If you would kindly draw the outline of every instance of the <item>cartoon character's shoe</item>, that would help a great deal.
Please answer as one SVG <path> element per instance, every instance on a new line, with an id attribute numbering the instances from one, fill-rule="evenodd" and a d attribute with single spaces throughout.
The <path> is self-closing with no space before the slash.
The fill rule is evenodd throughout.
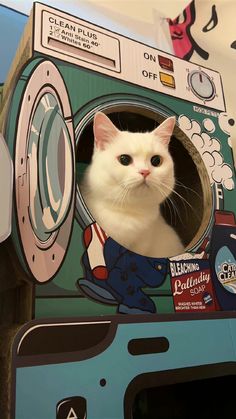
<path id="1" fill-rule="evenodd" d="M 88 297 L 91 298 L 96 301 L 107 304 L 113 305 L 117 305 L 118 303 L 115 297 L 109 292 L 108 287 L 104 287 L 105 283 L 102 283 L 98 285 L 90 280 L 84 279 L 80 279 L 77 281 L 77 285 L 82 292 Z"/>

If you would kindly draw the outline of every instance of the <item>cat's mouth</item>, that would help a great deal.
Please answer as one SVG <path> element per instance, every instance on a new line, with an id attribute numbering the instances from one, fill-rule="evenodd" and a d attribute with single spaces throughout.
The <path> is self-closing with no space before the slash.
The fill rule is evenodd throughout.
<path id="1" fill-rule="evenodd" d="M 136 179 L 128 183 L 123 185 L 125 189 L 127 189 L 131 191 L 137 191 L 137 189 L 151 189 L 152 187 L 152 182 L 147 178 L 137 179 L 136 177 Z"/>
<path id="2" fill-rule="evenodd" d="M 150 183 L 148 179 L 146 178 L 144 178 L 138 183 L 137 187 L 141 187 L 148 188 L 149 190 L 150 186 Z"/>
<path id="3" fill-rule="evenodd" d="M 141 184 L 147 187 L 150 187 L 150 185 L 147 179 L 143 179 L 142 183 Z"/>

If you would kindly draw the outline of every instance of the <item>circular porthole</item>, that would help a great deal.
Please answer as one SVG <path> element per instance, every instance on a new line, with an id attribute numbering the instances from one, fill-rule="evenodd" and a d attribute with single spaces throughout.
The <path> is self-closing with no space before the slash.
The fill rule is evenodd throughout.
<path id="1" fill-rule="evenodd" d="M 168 200 L 163 204 L 161 209 L 164 217 L 169 224 L 175 229 L 182 240 L 186 249 L 191 249 L 198 243 L 206 230 L 212 214 L 212 205 L 211 188 L 206 169 L 200 155 L 190 140 L 176 125 L 170 144 L 169 149 L 173 159 L 175 167 L 176 184 L 173 192 Z M 160 109 L 142 104 L 123 103 L 108 106 L 98 109 L 107 114 L 116 127 L 121 130 L 127 130 L 133 132 L 142 132 L 151 131 L 159 125 L 167 117 L 173 115 L 173 113 Z M 85 205 L 78 186 L 85 170 L 88 164 L 90 164 L 93 151 L 93 121 L 95 110 L 77 125 L 76 136 L 76 142 L 77 146 L 76 155 L 77 186 L 76 207 L 77 218 L 80 224 L 84 227 L 92 222 L 93 218 L 88 209 Z"/>
<path id="2" fill-rule="evenodd" d="M 74 216 L 75 182 L 75 165 L 74 134 L 69 100 L 64 82 L 55 65 L 49 61 L 42 61 L 33 71 L 27 82 L 19 113 L 15 149 L 15 195 L 17 223 L 22 249 L 30 271 L 38 282 L 44 282 L 52 278 L 59 268 L 64 258 L 69 241 Z"/>
<path id="3" fill-rule="evenodd" d="M 56 97 L 51 93 L 48 92 L 43 94 L 39 100 L 35 109 L 30 127 L 27 152 L 28 158 L 28 174 L 29 178 L 34 180 L 31 184 L 31 188 L 29 208 L 29 213 L 31 222 L 34 232 L 40 243 L 46 242 L 53 233 L 57 231 L 64 221 L 68 211 L 71 199 L 73 180 L 73 159 L 70 135 L 63 117 L 60 110 Z"/>

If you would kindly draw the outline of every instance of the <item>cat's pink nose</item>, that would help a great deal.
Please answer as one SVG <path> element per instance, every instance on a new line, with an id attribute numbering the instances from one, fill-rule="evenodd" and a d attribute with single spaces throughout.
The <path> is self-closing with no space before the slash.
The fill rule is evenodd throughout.
<path id="1" fill-rule="evenodd" d="M 151 172 L 147 169 L 141 169 L 139 172 L 145 179 L 150 173 Z"/>

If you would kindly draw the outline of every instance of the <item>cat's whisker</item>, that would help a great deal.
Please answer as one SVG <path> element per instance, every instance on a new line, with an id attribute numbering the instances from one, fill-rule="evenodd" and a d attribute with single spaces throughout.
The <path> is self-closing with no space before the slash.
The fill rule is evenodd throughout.
<path id="1" fill-rule="evenodd" d="M 131 178 L 127 178 L 125 181 L 124 180 L 122 184 L 126 186 L 127 186 L 140 183 L 140 180 L 136 178 L 132 177 L 129 177 Z"/>
<path id="2" fill-rule="evenodd" d="M 178 186 L 196 195 L 198 198 L 202 199 L 201 195 L 198 193 L 192 188 L 188 187 L 181 182 L 177 180 L 175 182 L 176 186 Z"/>
<path id="3" fill-rule="evenodd" d="M 149 181 L 149 185 L 158 191 L 160 191 L 161 193 L 160 188 L 160 183 L 158 182 L 155 181 L 157 180 L 150 179 Z M 162 190 L 162 195 L 164 198 L 168 198 L 167 197 L 169 194 L 170 193 L 166 194 L 166 192 L 163 196 L 164 191 Z"/>
<path id="4" fill-rule="evenodd" d="M 193 206 L 180 194 L 178 192 L 171 188 L 167 185 L 162 182 L 166 188 L 170 190 L 170 191 L 181 199 L 181 203 L 182 202 L 185 209 L 187 220 L 188 218 L 188 212 L 186 206 L 187 205 L 192 211 L 198 220 L 199 222 L 200 220 L 199 214 L 195 211 L 195 210 Z"/>
<path id="5" fill-rule="evenodd" d="M 142 185 L 142 183 L 140 183 L 140 180 L 134 179 L 132 179 L 128 180 L 130 179 L 126 180 L 125 182 L 121 183 L 121 186 L 124 188 L 129 188 L 127 189 L 131 190 L 137 187 Z"/>
<path id="6" fill-rule="evenodd" d="M 181 182 L 177 180 L 176 179 L 175 185 L 181 188 L 182 188 L 187 191 L 187 193 L 191 194 L 195 194 L 196 197 L 201 201 L 202 201 L 202 196 L 192 188 L 188 187 Z M 185 201 L 189 206 L 192 210 L 197 220 L 200 221 L 200 219 L 199 215 L 196 211 L 194 207 L 180 194 L 181 200 Z M 177 192 L 175 191 L 173 192 L 177 194 Z"/>
<path id="7" fill-rule="evenodd" d="M 179 220 L 182 225 L 184 226 L 183 217 L 182 218 L 179 210 L 173 199 L 170 197 L 168 197 L 167 199 L 167 203 L 169 200 L 171 204 L 174 211 L 175 217 L 175 226 L 177 223 L 177 218 L 176 218 L 177 216 Z"/>
<path id="8" fill-rule="evenodd" d="M 167 205 L 168 206 L 171 219 L 170 221 L 172 226 L 175 225 L 176 225 L 177 220 L 176 217 L 176 212 L 178 217 L 178 212 L 176 207 L 174 203 L 171 199 L 172 198 L 166 197 L 168 198 L 164 201 L 164 205 Z M 174 217 L 174 225 L 173 222 L 172 213 Z"/>
<path id="9" fill-rule="evenodd" d="M 116 206 L 123 207 L 128 197 L 133 189 L 137 186 L 138 186 L 137 181 L 138 180 L 132 179 L 126 179 L 125 181 L 121 181 L 118 185 L 119 186 L 118 190 L 118 194 L 117 192 L 115 198 L 113 201 L 113 206 Z"/>
<path id="10" fill-rule="evenodd" d="M 123 207 L 129 195 L 132 190 L 132 188 L 128 185 L 127 185 L 123 182 L 121 182 L 120 185 L 121 186 L 119 194 L 116 200 L 114 201 L 121 207 Z"/>
<path id="11" fill-rule="evenodd" d="M 168 189 L 167 190 L 171 191 L 171 193 L 174 193 L 176 195 L 182 200 L 192 209 L 193 209 L 193 208 L 185 198 L 180 194 L 172 188 L 169 185 L 162 181 L 163 182 L 161 182 L 164 187 Z"/>
<path id="12" fill-rule="evenodd" d="M 168 206 L 171 219 L 170 221 L 171 225 L 173 225 L 172 222 L 173 224 L 172 217 L 172 209 L 168 200 L 168 199 L 161 189 L 159 187 L 159 190 L 164 199 L 163 206 L 167 205 Z M 175 210 L 174 213 L 175 215 Z"/>
<path id="13" fill-rule="evenodd" d="M 164 182 L 161 182 L 164 187 L 170 192 L 171 192 L 170 196 L 172 194 L 174 194 L 180 198 L 181 198 L 181 201 L 183 204 L 185 212 L 185 216 L 187 220 L 188 218 L 188 213 L 186 205 L 186 203 L 190 206 L 192 210 L 193 210 L 192 206 L 188 203 L 188 201 L 174 190 L 174 189 Z M 173 203 L 173 198 L 172 201 Z M 169 193 L 168 196 L 169 197 Z"/>
<path id="14" fill-rule="evenodd" d="M 114 208 L 116 206 L 123 207 L 127 196 L 129 192 L 129 189 L 127 188 L 124 188 L 120 189 L 120 190 L 118 194 L 116 194 L 114 201 L 113 199 L 113 204 Z"/>
<path id="15" fill-rule="evenodd" d="M 186 209 L 186 205 L 190 208 L 193 213 L 198 220 L 199 222 L 200 220 L 199 214 L 198 214 L 193 206 L 180 194 L 174 190 L 173 193 L 178 196 L 181 200 L 183 204 L 185 207 Z M 188 210 L 187 213 L 188 215 Z"/>
<path id="16" fill-rule="evenodd" d="M 160 185 L 160 181 L 159 179 L 159 183 L 154 183 L 154 185 L 158 190 L 163 197 L 164 199 L 163 205 L 167 205 L 168 206 L 171 219 L 170 222 L 172 226 L 173 224 L 173 219 L 172 215 L 174 215 L 174 222 L 176 226 L 177 220 L 177 216 L 183 225 L 183 222 L 180 214 L 178 210 L 178 208 L 175 204 L 174 200 L 171 198 L 170 191 L 172 192 L 172 188 L 167 187 L 167 185 L 163 182 L 162 181 Z"/>
<path id="17" fill-rule="evenodd" d="M 127 200 L 131 190 L 128 188 L 126 188 L 124 192 L 123 197 L 121 203 L 122 205 L 120 206 L 124 206 L 126 200 Z"/>
<path id="18" fill-rule="evenodd" d="M 166 196 L 166 193 L 160 188 L 160 184 L 159 186 L 159 190 L 162 195 L 165 199 L 163 203 L 164 206 L 165 204 L 168 206 L 171 219 L 170 221 L 172 226 L 173 224 L 172 217 L 172 212 L 175 212 L 174 213 L 175 219 L 175 223 L 174 225 L 176 225 L 177 221 L 176 215 L 178 217 L 182 224 L 183 224 L 183 222 L 177 207 L 174 202 L 175 201 L 171 199 L 171 196 Z M 173 208 L 173 211 L 172 210 Z"/>

